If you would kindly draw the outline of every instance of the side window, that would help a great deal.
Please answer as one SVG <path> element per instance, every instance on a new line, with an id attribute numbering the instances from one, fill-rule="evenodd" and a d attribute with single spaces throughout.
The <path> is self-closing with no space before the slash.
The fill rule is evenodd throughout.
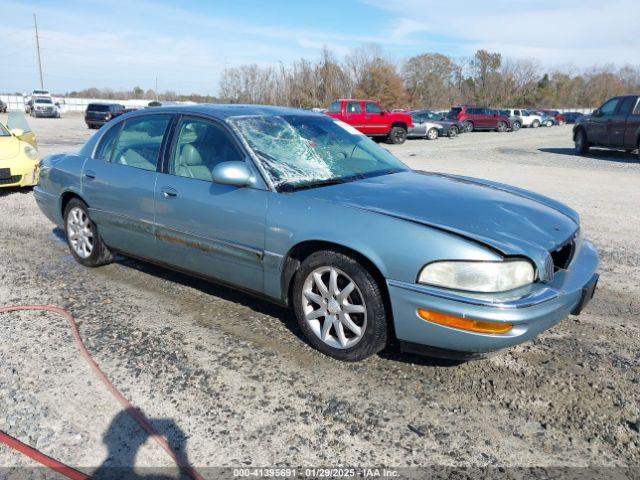
<path id="1" fill-rule="evenodd" d="M 342 105 L 340 101 L 336 101 L 331 104 L 328 109 L 328 113 L 341 113 L 341 109 Z"/>
<path id="2" fill-rule="evenodd" d="M 159 154 L 164 136 L 171 119 L 171 115 L 147 115 L 149 116 L 136 117 L 126 121 L 117 140 L 110 160 L 115 163 L 145 170 L 155 171 L 157 166 Z"/>
<path id="3" fill-rule="evenodd" d="M 426 120 L 425 116 L 421 114 L 413 114 L 412 117 L 413 122 L 418 124 L 421 123 L 425 122 Z"/>
<path id="4" fill-rule="evenodd" d="M 515 116 L 520 116 L 520 111 L 518 110 L 514 110 L 513 112 Z"/>
<path id="5" fill-rule="evenodd" d="M 617 113 L 620 115 L 626 115 L 630 114 L 636 102 L 636 97 L 625 97 L 620 104 L 620 106 Z"/>
<path id="6" fill-rule="evenodd" d="M 117 139 L 122 126 L 122 124 L 117 124 L 105 132 L 101 139 L 95 152 L 93 158 L 108 161 L 110 161 L 114 146 Z"/>
<path id="7" fill-rule="evenodd" d="M 381 114 L 382 110 L 377 104 L 369 102 L 367 102 L 365 106 L 365 109 L 366 113 L 377 114 Z"/>
<path id="8" fill-rule="evenodd" d="M 242 161 L 243 157 L 226 132 L 222 127 L 206 120 L 186 118 L 180 121 L 177 131 L 178 133 L 173 152 L 170 173 L 178 176 L 207 181 L 212 181 L 212 171 L 218 163 L 232 161 Z"/>
<path id="9" fill-rule="evenodd" d="M 636 102 L 637 102 L 635 107 L 633 111 L 633 115 L 640 115 L 640 99 L 636 98 Z"/>
<path id="10" fill-rule="evenodd" d="M 612 115 L 615 111 L 618 104 L 620 100 L 620 98 L 613 98 L 601 106 L 600 110 L 603 115 Z"/>
<path id="11" fill-rule="evenodd" d="M 352 114 L 358 114 L 362 113 L 361 104 L 358 102 L 349 102 L 347 105 L 347 113 Z"/>

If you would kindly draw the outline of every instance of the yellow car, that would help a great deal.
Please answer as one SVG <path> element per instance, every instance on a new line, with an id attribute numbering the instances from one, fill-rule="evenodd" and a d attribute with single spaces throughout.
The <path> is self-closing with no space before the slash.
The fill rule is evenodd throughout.
<path id="1" fill-rule="evenodd" d="M 29 127 L 23 114 L 19 112 L 9 112 L 7 126 L 0 122 L 0 187 L 23 187 L 32 186 L 38 184 L 39 163 L 40 159 L 37 149 L 36 137 Z"/>

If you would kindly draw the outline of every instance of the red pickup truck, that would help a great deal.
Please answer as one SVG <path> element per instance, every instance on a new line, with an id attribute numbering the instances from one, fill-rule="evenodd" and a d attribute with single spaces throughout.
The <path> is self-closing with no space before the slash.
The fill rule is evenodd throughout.
<path id="1" fill-rule="evenodd" d="M 350 99 L 342 99 L 334 102 L 330 105 L 326 113 L 327 115 L 340 120 L 352 126 L 364 134 L 371 137 L 385 138 L 388 143 L 397 144 L 401 144 L 405 142 L 408 130 L 413 127 L 412 119 L 410 115 L 404 113 L 390 112 L 386 111 L 376 102 L 368 100 Z"/>

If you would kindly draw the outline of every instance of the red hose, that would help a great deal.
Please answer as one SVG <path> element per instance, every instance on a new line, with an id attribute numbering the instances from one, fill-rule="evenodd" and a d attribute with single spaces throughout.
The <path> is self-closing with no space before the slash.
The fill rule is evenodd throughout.
<path id="1" fill-rule="evenodd" d="M 58 314 L 64 317 L 68 320 L 75 342 L 82 356 L 108 390 L 142 428 L 174 461 L 189 477 L 195 480 L 204 480 L 188 463 L 184 457 L 174 451 L 166 440 L 156 432 L 151 424 L 141 411 L 133 406 L 129 401 L 113 384 L 95 361 L 86 347 L 80 335 L 77 324 L 73 316 L 63 308 L 46 305 L 28 305 L 26 306 L 16 306 L 0 307 L 0 314 L 18 311 L 45 311 Z M 92 478 L 52 458 L 25 444 L 5 433 L 0 430 L 0 442 L 18 451 L 47 467 L 52 469 L 73 480 L 82 480 Z"/>

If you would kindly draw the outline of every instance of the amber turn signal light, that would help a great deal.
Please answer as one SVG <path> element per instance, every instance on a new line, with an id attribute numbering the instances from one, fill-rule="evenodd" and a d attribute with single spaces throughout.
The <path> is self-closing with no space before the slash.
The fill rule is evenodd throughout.
<path id="1" fill-rule="evenodd" d="M 472 320 L 451 316 L 436 312 L 431 311 L 424 309 L 418 309 L 418 314 L 423 320 L 457 329 L 487 334 L 504 334 L 510 331 L 513 327 L 513 325 L 501 323 L 495 323 Z"/>

